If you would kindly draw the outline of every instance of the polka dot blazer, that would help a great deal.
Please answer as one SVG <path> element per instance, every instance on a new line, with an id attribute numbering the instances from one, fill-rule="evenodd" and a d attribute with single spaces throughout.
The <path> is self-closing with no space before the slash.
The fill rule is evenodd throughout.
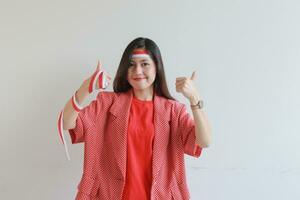
<path id="1" fill-rule="evenodd" d="M 78 191 L 76 195 L 76 200 L 120 200 L 122 195 L 125 182 L 126 168 L 127 131 L 130 107 L 133 93 L 132 89 L 123 93 L 118 93 L 106 91 L 99 92 L 96 99 L 79 112 L 76 122 L 76 127 L 69 130 L 71 138 L 72 144 L 84 142 L 84 156 L 83 173 L 80 181 L 78 185 Z M 155 131 L 153 148 L 151 200 L 189 200 L 190 196 L 186 180 L 184 157 L 185 154 L 198 158 L 202 152 L 202 148 L 195 144 L 195 125 L 193 119 L 187 111 L 184 104 L 156 95 L 154 97 L 154 127 Z"/>

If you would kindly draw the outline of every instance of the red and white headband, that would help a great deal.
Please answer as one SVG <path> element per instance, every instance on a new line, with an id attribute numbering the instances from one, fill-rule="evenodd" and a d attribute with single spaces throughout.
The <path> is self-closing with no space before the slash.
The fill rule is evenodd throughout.
<path id="1" fill-rule="evenodd" d="M 146 50 L 136 50 L 132 52 L 131 57 L 132 58 L 150 58 L 150 53 Z"/>

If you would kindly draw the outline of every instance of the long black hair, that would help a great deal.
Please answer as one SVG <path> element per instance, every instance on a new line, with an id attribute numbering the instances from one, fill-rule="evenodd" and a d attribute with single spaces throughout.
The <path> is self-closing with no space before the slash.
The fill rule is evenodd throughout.
<path id="1" fill-rule="evenodd" d="M 114 92 L 126 92 L 132 88 L 132 87 L 127 80 L 127 72 L 130 65 L 131 56 L 132 52 L 136 49 L 143 49 L 148 51 L 150 55 L 156 66 L 156 77 L 154 83 L 154 91 L 156 95 L 164 97 L 168 99 L 177 100 L 171 96 L 168 89 L 166 80 L 165 75 L 163 63 L 161 55 L 159 48 L 153 40 L 147 38 L 139 37 L 129 43 L 125 50 L 123 54 L 117 71 L 113 83 L 113 88 Z"/>

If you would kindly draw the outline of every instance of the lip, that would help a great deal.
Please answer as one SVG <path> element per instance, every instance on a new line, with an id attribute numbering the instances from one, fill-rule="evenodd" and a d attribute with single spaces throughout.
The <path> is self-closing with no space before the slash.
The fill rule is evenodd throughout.
<path id="1" fill-rule="evenodd" d="M 133 80 L 139 81 L 140 80 L 147 79 L 145 78 L 133 78 Z"/>

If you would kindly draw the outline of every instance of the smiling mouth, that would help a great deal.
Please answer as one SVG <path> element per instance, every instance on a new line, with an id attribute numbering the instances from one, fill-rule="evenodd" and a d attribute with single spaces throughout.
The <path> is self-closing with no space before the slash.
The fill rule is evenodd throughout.
<path id="1" fill-rule="evenodd" d="M 140 80 L 147 79 L 145 78 L 133 78 L 133 80 L 139 81 Z"/>

